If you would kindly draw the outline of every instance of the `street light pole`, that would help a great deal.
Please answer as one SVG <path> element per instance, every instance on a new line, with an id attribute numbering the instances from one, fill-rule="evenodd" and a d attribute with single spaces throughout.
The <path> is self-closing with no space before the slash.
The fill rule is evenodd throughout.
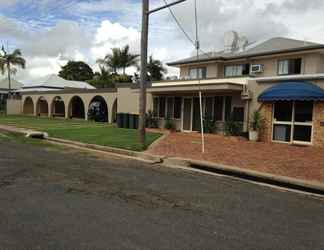
<path id="1" fill-rule="evenodd" d="M 187 1 L 185 0 L 178 0 L 169 4 L 167 4 L 161 7 L 154 9 L 150 11 L 149 8 L 149 0 L 142 0 L 142 21 L 141 44 L 141 65 L 140 82 L 139 105 L 139 126 L 138 130 L 139 134 L 139 140 L 142 147 L 144 149 L 146 145 L 146 129 L 145 131 L 146 125 L 146 104 L 147 96 L 146 98 L 147 76 L 147 65 L 148 43 L 149 16 L 151 14 L 172 6 Z"/>

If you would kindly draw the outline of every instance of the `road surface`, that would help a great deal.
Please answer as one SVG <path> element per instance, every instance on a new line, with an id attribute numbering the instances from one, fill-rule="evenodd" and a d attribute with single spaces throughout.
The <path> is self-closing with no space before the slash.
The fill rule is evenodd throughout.
<path id="1" fill-rule="evenodd" d="M 153 166 L 132 160 L 91 154 L 70 149 L 34 145 L 0 140 L 0 249 L 90 249 L 219 249 L 238 250 L 247 249 L 320 250 L 324 249 L 324 201 L 307 195 L 289 192 L 225 177 L 212 176 L 161 167 L 157 165 Z"/>

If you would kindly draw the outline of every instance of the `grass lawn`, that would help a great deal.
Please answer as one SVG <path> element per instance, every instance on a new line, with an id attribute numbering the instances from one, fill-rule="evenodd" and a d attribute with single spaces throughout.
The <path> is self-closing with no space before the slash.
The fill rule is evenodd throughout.
<path id="1" fill-rule="evenodd" d="M 69 140 L 73 140 L 86 143 L 115 147 L 137 151 L 142 151 L 141 146 L 138 142 L 138 137 L 137 130 L 129 129 L 120 129 L 107 124 L 88 121 L 76 120 L 54 119 L 30 117 L 26 116 L 8 116 L 0 115 L 0 124 L 6 125 L 10 125 L 21 128 L 35 129 L 35 130 L 47 132 L 52 137 L 60 138 Z M 159 133 L 147 133 L 147 146 L 148 146 L 162 135 Z"/>

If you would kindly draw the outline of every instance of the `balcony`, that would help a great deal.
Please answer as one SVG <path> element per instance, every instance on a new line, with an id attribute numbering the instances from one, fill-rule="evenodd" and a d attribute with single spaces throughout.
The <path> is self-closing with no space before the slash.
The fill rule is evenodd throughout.
<path id="1" fill-rule="evenodd" d="M 148 92 L 152 93 L 161 92 L 188 92 L 200 90 L 205 91 L 242 91 L 245 85 L 247 85 L 248 77 L 238 77 L 234 78 L 211 78 L 196 80 L 198 79 L 174 80 L 168 80 L 156 82 L 152 82 L 151 86 L 148 88 Z"/>

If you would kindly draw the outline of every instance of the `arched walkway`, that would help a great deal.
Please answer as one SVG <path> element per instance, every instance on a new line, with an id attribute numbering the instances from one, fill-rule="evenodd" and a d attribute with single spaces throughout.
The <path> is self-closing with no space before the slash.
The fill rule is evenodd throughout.
<path id="1" fill-rule="evenodd" d="M 97 121 L 98 122 L 108 122 L 108 106 L 105 100 L 102 96 L 95 96 L 91 101 L 89 105 L 88 112 L 88 119 Z"/>
<path id="2" fill-rule="evenodd" d="M 113 104 L 112 111 L 112 118 L 111 123 L 116 123 L 117 121 L 117 104 L 118 106 L 117 101 L 117 99 L 116 99 Z"/>
<path id="3" fill-rule="evenodd" d="M 51 113 L 53 117 L 65 117 L 65 104 L 63 100 L 60 96 L 56 96 L 53 100 L 51 106 Z"/>
<path id="4" fill-rule="evenodd" d="M 34 105 L 33 101 L 31 97 L 27 97 L 24 102 L 23 107 L 23 114 L 28 115 L 33 115 L 34 113 Z"/>
<path id="5" fill-rule="evenodd" d="M 78 96 L 74 96 L 70 101 L 68 109 L 69 111 L 68 116 L 69 114 L 69 118 L 74 118 L 83 119 L 87 118 L 85 116 L 85 106 L 83 100 Z"/>
<path id="6" fill-rule="evenodd" d="M 36 112 L 37 116 L 48 116 L 49 112 L 48 102 L 47 101 L 44 97 L 40 97 L 37 102 L 36 107 Z"/>

